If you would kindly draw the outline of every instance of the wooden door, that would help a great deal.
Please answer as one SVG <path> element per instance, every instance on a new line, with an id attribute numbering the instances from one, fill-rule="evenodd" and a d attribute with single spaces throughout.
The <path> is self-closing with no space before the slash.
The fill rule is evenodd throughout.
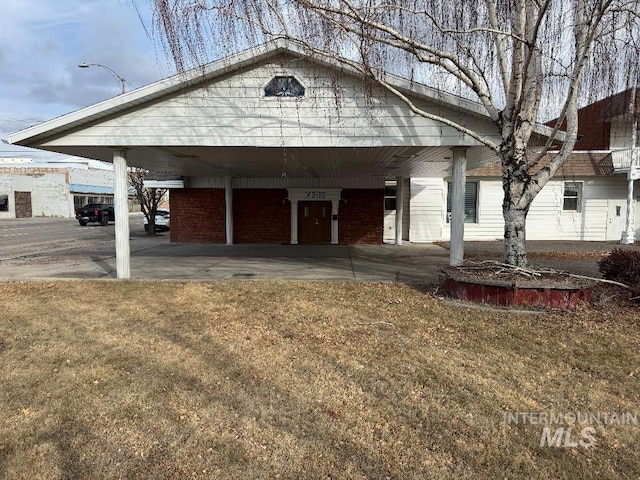
<path id="1" fill-rule="evenodd" d="M 331 219 L 332 203 L 324 201 L 301 201 L 298 205 L 298 243 L 331 243 Z"/>
<path id="2" fill-rule="evenodd" d="M 31 192 L 20 192 L 16 191 L 14 196 L 15 200 L 15 214 L 16 218 L 28 218 L 32 217 L 32 213 Z"/>

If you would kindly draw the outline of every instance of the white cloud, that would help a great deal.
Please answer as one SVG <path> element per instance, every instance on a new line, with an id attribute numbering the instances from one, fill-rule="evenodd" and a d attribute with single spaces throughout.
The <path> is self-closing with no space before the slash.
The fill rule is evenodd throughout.
<path id="1" fill-rule="evenodd" d="M 119 84 L 106 70 L 99 68 L 79 69 L 77 64 L 84 62 L 105 64 L 127 79 L 127 89 L 145 85 L 174 72 L 160 50 L 149 38 L 130 0 L 57 0 L 51 3 L 38 0 L 4 0 L 0 20 L 0 138 L 38 122 L 58 116 L 118 94 L 120 90 Z M 139 4 L 146 22 L 150 25 L 150 14 L 148 5 Z M 3 145 L 0 149 L 1 157 L 7 146 Z"/>

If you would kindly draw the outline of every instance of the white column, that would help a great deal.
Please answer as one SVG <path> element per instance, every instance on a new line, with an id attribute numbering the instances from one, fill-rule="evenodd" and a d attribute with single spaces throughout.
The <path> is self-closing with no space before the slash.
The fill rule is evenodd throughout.
<path id="1" fill-rule="evenodd" d="M 462 264 L 464 260 L 464 242 L 465 194 L 466 172 L 466 147 L 452 147 L 453 157 L 453 177 L 451 187 L 451 213 L 450 228 L 451 232 L 450 239 L 450 266 L 458 266 Z"/>
<path id="2" fill-rule="evenodd" d="M 638 178 L 637 161 L 638 152 L 637 143 L 637 134 L 638 122 L 634 115 L 634 119 L 632 125 L 632 136 L 631 141 L 632 151 L 629 169 L 627 176 L 628 180 L 627 212 L 625 230 L 622 235 L 621 244 L 635 244 L 635 223 L 634 180 Z M 635 87 L 632 93 L 635 101 Z"/>
<path id="3" fill-rule="evenodd" d="M 298 200 L 291 200 L 291 244 L 298 244 Z"/>
<path id="4" fill-rule="evenodd" d="M 402 177 L 396 177 L 396 204 L 395 227 L 395 245 L 402 245 L 403 221 L 404 178 Z"/>
<path id="5" fill-rule="evenodd" d="M 115 224 L 116 260 L 116 270 L 118 279 L 130 279 L 130 255 L 129 232 L 128 191 L 126 149 L 115 150 L 113 154 L 114 176 L 114 202 Z"/>
<path id="6" fill-rule="evenodd" d="M 233 199 L 232 178 L 227 176 L 225 183 L 225 218 L 226 240 L 226 245 L 233 245 Z"/>
<path id="7" fill-rule="evenodd" d="M 332 200 L 332 206 L 331 229 L 331 244 L 337 245 L 339 243 L 338 228 L 338 223 L 339 199 L 337 200 Z"/>
<path id="8" fill-rule="evenodd" d="M 625 230 L 622 235 L 621 244 L 635 244 L 635 226 L 634 183 L 637 173 L 634 166 L 632 165 L 628 173 L 628 185 L 627 208 L 627 212 Z"/>

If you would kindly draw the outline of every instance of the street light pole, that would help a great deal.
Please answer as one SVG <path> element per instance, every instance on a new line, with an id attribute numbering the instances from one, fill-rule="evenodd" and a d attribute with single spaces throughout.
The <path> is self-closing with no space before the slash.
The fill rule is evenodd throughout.
<path id="1" fill-rule="evenodd" d="M 82 63 L 77 66 L 80 68 L 88 68 L 94 66 L 100 67 L 105 69 L 120 83 L 121 89 L 121 94 L 125 94 L 125 82 L 126 82 L 125 78 L 117 74 L 114 70 L 107 66 L 101 64 L 91 63 Z"/>

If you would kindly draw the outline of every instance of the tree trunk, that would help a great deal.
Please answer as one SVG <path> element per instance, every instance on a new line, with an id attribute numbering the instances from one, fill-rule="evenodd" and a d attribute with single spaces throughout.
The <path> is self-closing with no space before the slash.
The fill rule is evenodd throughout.
<path id="1" fill-rule="evenodd" d="M 523 267 L 527 265 L 525 236 L 526 226 L 526 217 L 528 209 L 523 209 L 506 202 L 503 206 L 503 214 L 505 222 L 504 233 L 504 262 L 508 264 Z"/>
<path id="2" fill-rule="evenodd" d="M 155 222 L 155 215 L 151 216 L 152 215 L 149 215 L 148 220 L 148 228 L 147 235 L 154 236 L 156 235 Z"/>

